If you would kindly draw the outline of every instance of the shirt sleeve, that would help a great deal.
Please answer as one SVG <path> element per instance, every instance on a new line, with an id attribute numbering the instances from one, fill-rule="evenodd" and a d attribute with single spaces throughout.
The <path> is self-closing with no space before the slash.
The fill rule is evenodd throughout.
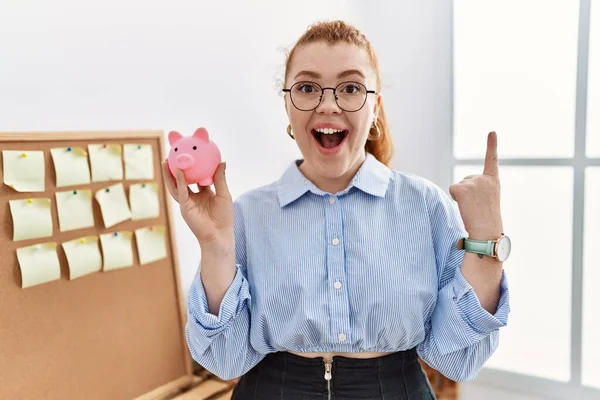
<path id="1" fill-rule="evenodd" d="M 245 236 L 242 216 L 236 203 L 235 210 L 236 271 L 233 281 L 226 292 L 222 301 L 217 315 L 210 313 L 203 282 L 199 270 L 190 288 L 188 302 L 188 319 L 185 332 L 188 345 L 192 358 L 203 367 L 220 378 L 226 380 L 240 377 L 261 361 L 265 355 L 257 352 L 252 346 L 250 339 L 251 305 L 251 295 L 245 269 L 246 256 L 245 247 Z"/>
<path id="2" fill-rule="evenodd" d="M 467 236 L 458 208 L 447 195 L 438 187 L 434 186 L 428 193 L 427 204 L 430 212 L 434 249 L 439 281 L 437 302 L 430 319 L 426 325 L 426 338 L 418 347 L 421 358 L 430 366 L 454 381 L 464 381 L 473 379 L 498 347 L 499 341 L 499 328 L 506 326 L 510 309 L 509 302 L 509 293 L 506 275 L 503 270 L 500 286 L 500 297 L 496 312 L 492 315 L 482 307 L 473 288 L 462 274 L 461 267 L 465 252 L 456 248 L 457 241 L 461 238 Z"/>

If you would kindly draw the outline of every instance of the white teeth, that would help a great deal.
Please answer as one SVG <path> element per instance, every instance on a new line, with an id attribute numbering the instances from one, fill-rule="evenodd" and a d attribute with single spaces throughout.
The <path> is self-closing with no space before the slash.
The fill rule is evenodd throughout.
<path id="1" fill-rule="evenodd" d="M 341 133 L 344 131 L 342 130 L 338 130 L 331 128 L 320 128 L 315 130 L 317 131 L 317 132 L 325 134 Z"/>

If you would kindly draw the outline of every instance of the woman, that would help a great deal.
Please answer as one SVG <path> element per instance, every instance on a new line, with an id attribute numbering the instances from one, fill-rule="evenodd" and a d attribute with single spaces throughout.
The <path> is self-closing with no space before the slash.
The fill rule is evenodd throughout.
<path id="1" fill-rule="evenodd" d="M 495 133 L 490 134 L 484 174 L 467 178 L 449 189 L 459 210 L 438 186 L 422 178 L 388 168 L 393 148 L 384 113 L 378 64 L 373 48 L 360 31 L 341 21 L 315 24 L 301 37 L 287 58 L 284 89 L 285 108 L 289 118 L 288 135 L 296 142 L 304 158 L 293 162 L 278 181 L 245 193 L 233 202 L 226 183 L 224 162 L 215 173 L 215 191 L 203 186 L 196 195 L 187 188 L 180 170 L 172 177 L 164 163 L 165 182 L 201 247 L 201 267 L 189 293 L 189 317 L 186 332 L 191 355 L 201 365 L 223 379 L 240 378 L 232 399 L 435 399 L 417 356 L 448 377 L 456 381 L 472 379 L 498 346 L 498 329 L 507 323 L 508 291 L 500 260 L 466 252 L 456 246 L 458 241 L 467 235 L 473 240 L 496 240 L 502 233 Z"/>

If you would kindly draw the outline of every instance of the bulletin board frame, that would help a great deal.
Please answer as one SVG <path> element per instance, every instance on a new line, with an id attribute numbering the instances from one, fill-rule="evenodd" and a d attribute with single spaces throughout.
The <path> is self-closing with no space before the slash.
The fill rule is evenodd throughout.
<path id="1" fill-rule="evenodd" d="M 89 399 L 165 399 L 198 381 L 193 374 L 193 366 L 185 338 L 186 309 L 183 302 L 170 197 L 162 180 L 161 160 L 165 160 L 164 132 L 160 130 L 123 131 L 0 132 L 0 158 L 3 150 L 35 151 L 44 150 L 45 190 L 41 192 L 18 192 L 3 183 L 4 172 L 0 161 L 0 258 L 0 398 Z M 126 189 L 132 184 L 149 181 L 156 182 L 161 214 L 156 219 L 128 220 L 109 228 L 104 227 L 99 204 L 93 198 L 94 227 L 64 232 L 60 232 L 55 192 L 86 187 L 94 192 L 121 181 Z M 50 148 L 70 146 L 87 149 L 89 144 L 150 144 L 153 149 L 153 179 L 126 179 L 125 174 L 121 180 L 62 187 L 56 187 L 56 174 Z M 130 267 L 92 273 L 71 280 L 69 266 L 62 243 L 82 237 L 117 231 L 134 231 L 139 227 L 164 226 L 166 258 L 141 265 L 135 238 L 132 234 L 134 264 Z M 13 241 L 13 227 L 9 200 L 40 197 L 51 198 L 53 233 L 51 237 Z M 44 242 L 55 242 L 60 266 L 60 279 L 29 287 L 22 287 L 22 278 L 16 248 Z"/>

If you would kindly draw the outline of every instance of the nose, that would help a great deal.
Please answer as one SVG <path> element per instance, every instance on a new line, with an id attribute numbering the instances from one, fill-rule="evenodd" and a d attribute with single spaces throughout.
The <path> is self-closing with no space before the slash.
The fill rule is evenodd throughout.
<path id="1" fill-rule="evenodd" d="M 323 90 L 321 102 L 320 103 L 316 110 L 319 113 L 327 114 L 340 113 L 342 111 L 339 107 L 336 101 L 336 96 L 332 88 L 325 88 Z M 331 94 L 328 93 L 329 89 L 331 90 Z"/>
<path id="2" fill-rule="evenodd" d="M 183 170 L 191 168 L 194 165 L 195 161 L 193 157 L 189 154 L 181 154 L 176 157 L 176 163 L 178 168 Z"/>

